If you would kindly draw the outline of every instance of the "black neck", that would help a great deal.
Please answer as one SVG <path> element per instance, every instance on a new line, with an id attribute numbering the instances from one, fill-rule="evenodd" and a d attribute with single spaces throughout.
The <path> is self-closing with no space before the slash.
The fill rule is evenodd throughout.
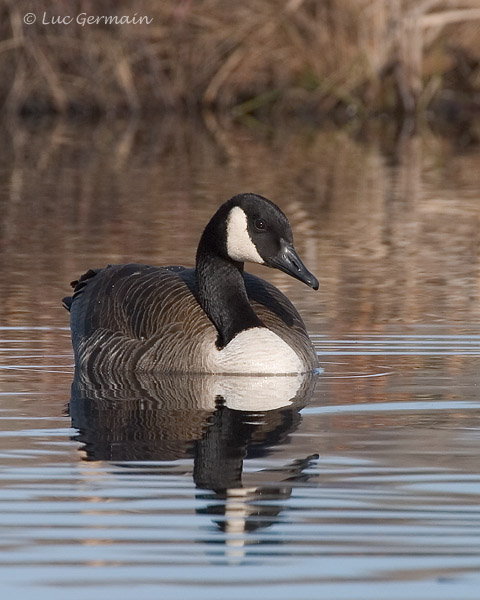
<path id="1" fill-rule="evenodd" d="M 262 326 L 261 322 L 252 308 L 248 299 L 243 276 L 243 263 L 234 262 L 221 256 L 210 248 L 202 240 L 198 248 L 196 264 L 196 287 L 200 304 L 217 329 L 219 335 L 216 344 L 219 349 L 225 347 L 233 338 L 238 333 L 249 328 Z"/>

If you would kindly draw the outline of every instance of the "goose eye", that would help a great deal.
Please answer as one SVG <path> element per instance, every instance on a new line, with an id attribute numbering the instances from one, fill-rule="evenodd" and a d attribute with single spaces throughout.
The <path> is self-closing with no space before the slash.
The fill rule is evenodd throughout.
<path id="1" fill-rule="evenodd" d="M 260 231 L 262 231 L 266 230 L 267 225 L 264 219 L 256 219 L 254 223 L 256 229 Z"/>

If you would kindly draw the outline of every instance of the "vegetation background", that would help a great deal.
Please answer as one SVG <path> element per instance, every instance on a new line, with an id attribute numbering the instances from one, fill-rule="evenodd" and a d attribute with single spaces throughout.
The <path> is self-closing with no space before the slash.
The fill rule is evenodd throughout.
<path id="1" fill-rule="evenodd" d="M 67 113 L 83 115 L 116 115 L 178 111 L 215 110 L 235 117 L 293 115 L 312 118 L 348 119 L 387 112 L 410 113 L 426 111 L 451 116 L 476 112 L 480 106 L 480 0 L 244 0 L 238 3 L 224 0 L 71 0 L 56 2 L 44 0 L 0 0 L 0 104 L 5 112 L 26 114 Z M 148 16 L 152 23 L 121 25 L 42 24 L 44 12 L 47 19 L 83 13 L 95 16 Z M 29 25 L 23 21 L 26 13 L 35 13 L 36 23 Z"/>

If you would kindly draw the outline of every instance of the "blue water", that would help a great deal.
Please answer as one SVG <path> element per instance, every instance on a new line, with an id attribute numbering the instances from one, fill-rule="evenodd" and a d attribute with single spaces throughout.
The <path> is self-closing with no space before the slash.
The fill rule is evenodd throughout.
<path id="1" fill-rule="evenodd" d="M 180 392 L 177 405 L 162 386 L 157 394 L 143 381 L 143 398 L 125 382 L 113 390 L 103 387 L 69 392 L 74 373 L 66 328 L 39 331 L 33 328 L 1 329 L 2 387 L 0 418 L 0 563 L 2 595 L 37 598 L 159 598 L 244 598 L 249 594 L 265 598 L 433 598 L 477 598 L 480 581 L 480 403 L 477 396 L 480 335 L 443 335 L 434 328 L 430 334 L 360 335 L 334 339 L 313 335 L 323 365 L 312 396 L 270 411 L 243 411 L 213 404 L 199 393 L 197 405 Z M 44 351 L 50 344 L 58 349 L 52 355 Z"/>
<path id="2" fill-rule="evenodd" d="M 0 597 L 39 600 L 223 599 L 308 600 L 478 600 L 480 585 L 480 224 L 477 150 L 429 133 L 392 139 L 343 130 L 249 130 L 233 125 L 209 131 L 169 119 L 147 123 L 16 123 L 0 129 Z M 281 288 L 300 309 L 323 366 L 315 381 L 128 377 L 107 381 L 75 378 L 67 315 L 60 303 L 71 281 L 89 268 L 124 262 L 191 265 L 201 230 L 221 201 L 242 190 L 258 192 L 277 202 L 290 218 L 299 255 L 321 282 L 318 293 L 278 272 L 259 267 L 252 270 Z"/>

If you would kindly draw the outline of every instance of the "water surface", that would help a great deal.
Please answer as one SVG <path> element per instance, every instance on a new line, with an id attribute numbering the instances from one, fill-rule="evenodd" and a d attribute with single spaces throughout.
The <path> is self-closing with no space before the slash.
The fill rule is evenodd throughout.
<path id="1" fill-rule="evenodd" d="M 279 131 L 272 135 L 240 129 L 199 129 L 186 123 L 166 123 L 148 129 L 132 124 L 22 126 L 2 133 L 0 156 L 0 564 L 2 594 L 40 598 L 159 598 L 299 598 L 477 599 L 480 580 L 480 417 L 479 386 L 480 332 L 478 155 L 429 134 L 396 142 L 361 141 L 344 132 Z M 66 313 L 59 303 L 70 281 L 89 268 L 123 261 L 191 265 L 201 229 L 221 201 L 240 191 L 255 191 L 274 199 L 290 217 L 301 257 L 322 282 L 318 293 L 278 272 L 253 269 L 283 289 L 301 310 L 321 359 L 322 373 L 309 381 L 263 380 L 242 382 L 196 378 L 125 377 L 112 381 L 75 379 Z"/>

